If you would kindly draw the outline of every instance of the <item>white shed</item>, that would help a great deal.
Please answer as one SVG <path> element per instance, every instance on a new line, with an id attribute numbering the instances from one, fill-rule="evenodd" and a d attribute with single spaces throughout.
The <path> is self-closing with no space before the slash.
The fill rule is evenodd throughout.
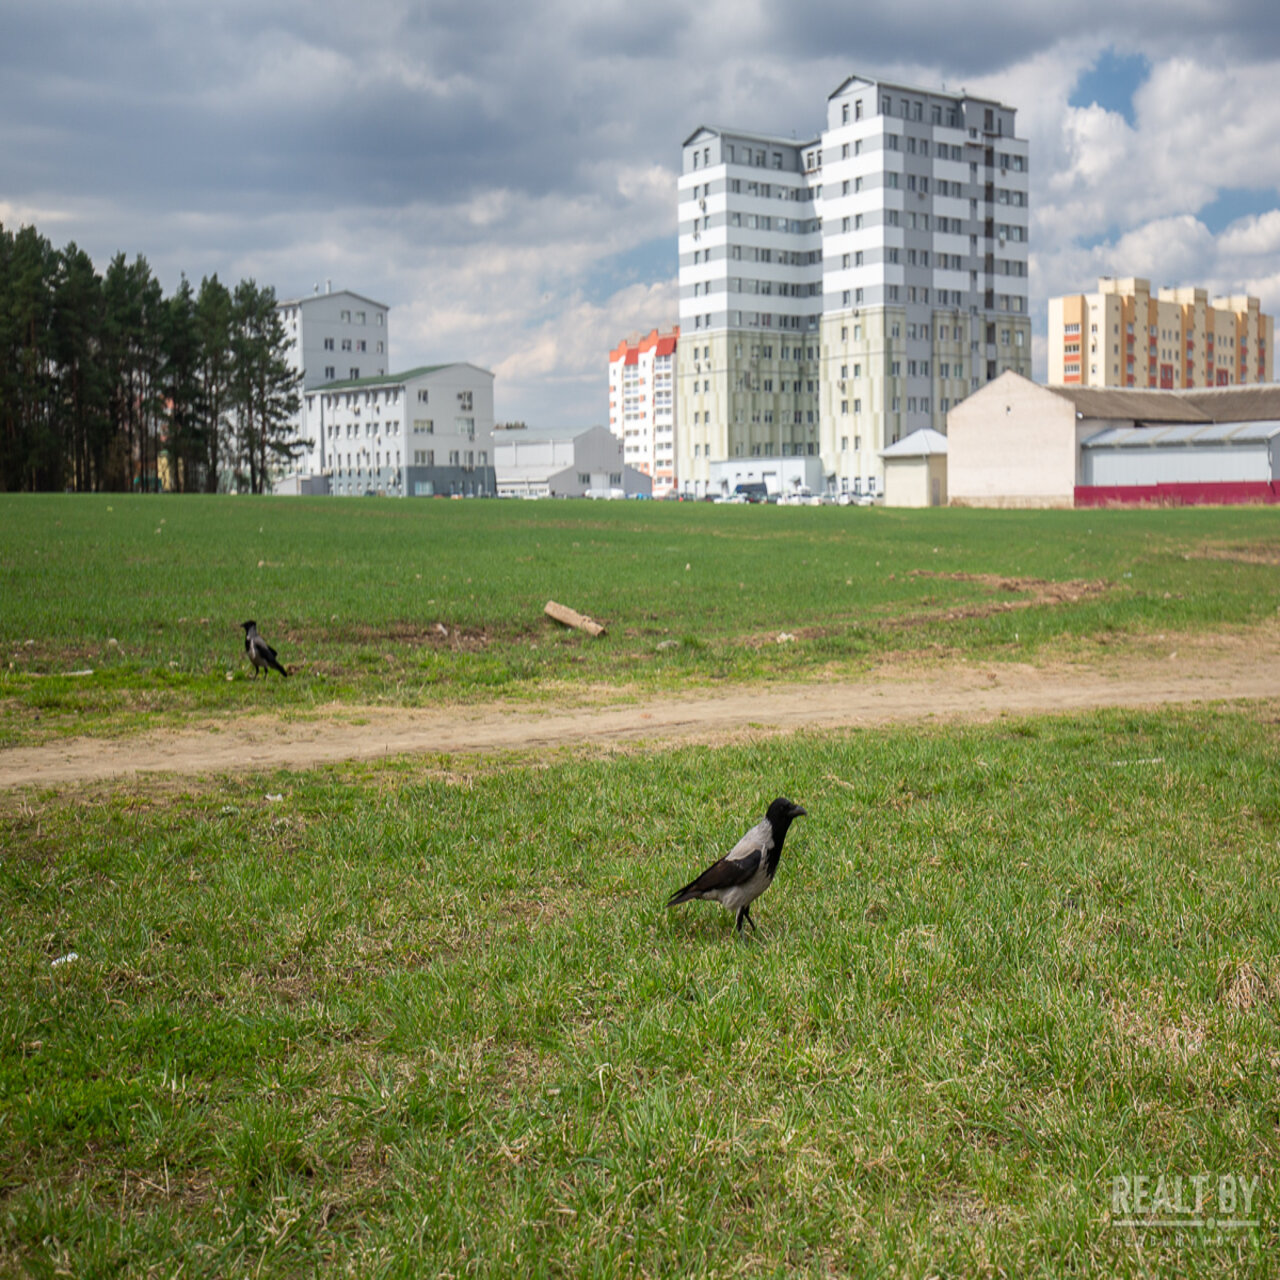
<path id="1" fill-rule="evenodd" d="M 880 452 L 884 465 L 885 492 L 883 505 L 893 507 L 913 507 L 942 506 L 947 504 L 947 467 L 948 441 L 946 436 L 931 428 L 921 428 Z"/>

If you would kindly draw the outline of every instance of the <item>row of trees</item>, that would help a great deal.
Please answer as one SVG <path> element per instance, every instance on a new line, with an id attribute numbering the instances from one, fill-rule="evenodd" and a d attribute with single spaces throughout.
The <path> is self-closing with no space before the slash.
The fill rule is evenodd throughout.
<path id="1" fill-rule="evenodd" d="M 182 492 L 265 491 L 274 465 L 297 457 L 307 445 L 297 437 L 298 380 L 287 359 L 287 338 L 273 291 L 246 279 L 230 290 L 214 275 L 194 290 L 185 277 L 168 299 L 142 256 L 130 263 L 119 253 L 101 276 L 86 253 L 73 243 L 58 251 L 31 226 L 12 233 L 0 224 L 0 491 L 155 489 L 163 483 Z"/>

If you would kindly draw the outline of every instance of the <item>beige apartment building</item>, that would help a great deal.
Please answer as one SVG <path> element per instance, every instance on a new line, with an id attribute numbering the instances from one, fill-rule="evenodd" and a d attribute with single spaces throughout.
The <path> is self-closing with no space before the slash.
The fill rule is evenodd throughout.
<path id="1" fill-rule="evenodd" d="M 1049 381 L 1050 385 L 1176 389 L 1219 387 L 1271 382 L 1273 377 L 1273 318 L 1261 312 L 1258 298 L 1242 295 L 1210 299 L 1205 289 L 1161 287 L 1155 295 L 1146 279 L 1102 277 L 1097 292 L 1049 299 Z"/>

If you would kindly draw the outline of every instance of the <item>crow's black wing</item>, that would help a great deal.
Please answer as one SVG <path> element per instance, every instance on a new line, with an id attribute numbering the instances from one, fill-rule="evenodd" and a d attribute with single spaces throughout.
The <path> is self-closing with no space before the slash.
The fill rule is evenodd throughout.
<path id="1" fill-rule="evenodd" d="M 732 859 L 727 857 L 721 859 L 708 868 L 692 882 L 672 895 L 668 905 L 675 905 L 717 890 L 729 889 L 745 883 L 753 878 L 759 869 L 761 862 L 761 852 L 757 849 L 744 857 Z"/>

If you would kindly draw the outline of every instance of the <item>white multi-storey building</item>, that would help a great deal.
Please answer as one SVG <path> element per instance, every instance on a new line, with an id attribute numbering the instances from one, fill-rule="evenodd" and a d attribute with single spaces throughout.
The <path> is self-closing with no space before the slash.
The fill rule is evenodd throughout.
<path id="1" fill-rule="evenodd" d="M 422 367 L 388 376 L 339 381 L 306 392 L 303 397 L 307 434 L 324 447 L 330 491 L 339 496 L 382 494 L 392 496 L 495 495 L 496 489 L 493 461 L 493 373 L 465 363 Z"/>
<path id="2" fill-rule="evenodd" d="M 637 335 L 623 341 L 609 355 L 610 430 L 623 442 L 625 463 L 651 477 L 655 496 L 663 496 L 676 487 L 675 353 L 678 345 L 679 328 L 664 334 L 655 329 L 643 339 Z"/>
<path id="3" fill-rule="evenodd" d="M 828 489 L 864 493 L 883 492 L 883 449 L 923 426 L 943 431 L 952 405 L 1008 368 L 1029 375 L 1031 362 L 1027 272 L 1028 148 L 1014 133 L 1015 110 L 991 100 L 912 88 L 853 75 L 829 95 L 826 130 L 808 142 L 704 126 L 685 141 L 679 191 L 680 319 L 682 336 L 677 359 L 678 472 L 683 491 L 705 493 L 716 460 L 752 458 L 819 456 Z"/>
<path id="4" fill-rule="evenodd" d="M 289 339 L 288 359 L 299 379 L 303 393 L 330 382 L 384 377 L 389 367 L 389 312 L 387 306 L 346 290 L 333 292 L 326 286 L 325 292 L 318 291 L 312 296 L 278 302 L 277 307 Z M 320 476 L 333 465 L 324 451 L 323 441 L 315 438 L 310 454 L 299 463 L 301 471 Z M 297 424 L 299 435 L 307 436 L 301 408 Z"/>

